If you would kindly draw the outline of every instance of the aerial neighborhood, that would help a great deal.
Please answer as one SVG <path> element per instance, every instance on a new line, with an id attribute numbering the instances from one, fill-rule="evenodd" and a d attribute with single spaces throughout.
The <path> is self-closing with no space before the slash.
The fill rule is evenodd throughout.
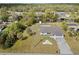
<path id="1" fill-rule="evenodd" d="M 66 54 L 74 55 L 72 54 L 79 54 L 79 7 L 78 9 L 79 5 L 77 4 L 0 4 L 0 53 L 5 53 L 3 54 L 8 53 L 35 53 L 40 54 L 38 53 L 45 54 L 56 54 L 58 55 L 63 54 L 67 55 Z"/>

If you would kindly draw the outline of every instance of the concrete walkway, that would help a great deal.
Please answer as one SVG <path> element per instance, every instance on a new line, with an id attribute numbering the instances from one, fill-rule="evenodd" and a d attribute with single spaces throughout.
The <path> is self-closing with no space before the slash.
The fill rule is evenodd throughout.
<path id="1" fill-rule="evenodd" d="M 69 54 L 72 55 L 73 54 L 69 46 L 65 40 L 64 38 L 57 38 L 55 39 L 59 48 L 59 53 L 65 55 Z"/>

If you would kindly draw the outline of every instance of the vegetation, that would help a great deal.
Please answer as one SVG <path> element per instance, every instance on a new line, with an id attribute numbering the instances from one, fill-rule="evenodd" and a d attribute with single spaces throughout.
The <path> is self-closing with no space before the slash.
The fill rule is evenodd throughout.
<path id="1" fill-rule="evenodd" d="M 6 48 L 11 47 L 16 41 L 16 40 L 20 38 L 21 35 L 21 38 L 22 38 L 21 34 L 22 36 L 22 33 L 25 29 L 26 27 L 19 23 L 13 23 L 11 24 L 1 32 L 0 39 L 2 42 L 1 43 L 5 49 Z M 20 33 L 20 36 L 17 36 L 19 35 Z"/>
<path id="2" fill-rule="evenodd" d="M 64 23 L 63 21 L 62 26 L 65 31 L 67 31 L 68 27 L 65 21 Z"/>
<path id="3" fill-rule="evenodd" d="M 74 54 L 79 54 L 79 32 L 77 32 L 66 30 L 68 31 L 63 30 L 63 26 L 62 28 L 63 24 L 62 23 L 64 22 L 61 22 L 57 23 L 59 22 L 56 22 L 52 23 L 48 23 L 53 26 L 57 26 L 61 27 L 62 30 L 64 34 L 64 37 L 66 41 L 69 45 L 71 49 Z"/>
<path id="4" fill-rule="evenodd" d="M 6 10 L 8 8 L 1 8 L 0 11 L 0 20 L 4 21 L 8 21 L 9 14 L 8 14 Z"/>
<path id="5" fill-rule="evenodd" d="M 38 15 L 41 21 L 45 22 L 48 21 L 54 21 L 54 23 L 59 16 L 56 14 L 54 13 L 57 12 L 65 12 L 69 14 L 70 16 L 69 15 L 68 19 L 71 19 L 77 22 L 79 22 L 79 18 L 78 14 L 79 16 L 79 11 L 78 4 L 9 4 L 11 5 L 7 4 L 8 5 L 4 4 L 1 4 L 0 7 L 1 5 L 0 10 L 0 16 L 1 20 L 7 21 L 9 16 L 11 16 L 12 14 L 13 18 L 13 19 L 18 20 L 19 20 L 23 19 L 28 20 L 27 23 L 27 25 L 32 25 L 32 24 L 36 22 L 35 19 L 36 16 L 37 18 L 37 15 L 35 15 L 35 12 L 41 12 L 43 13 L 39 13 L 42 15 Z M 41 14 L 44 13 L 46 14 Z M 15 14 L 15 18 L 14 16 Z M 29 23 L 30 21 L 30 24 Z"/>
<path id="6" fill-rule="evenodd" d="M 51 54 L 59 54 L 56 51 L 58 51 L 58 47 L 57 47 L 56 41 L 50 38 L 38 35 L 41 33 L 39 33 L 39 24 L 35 24 L 30 27 L 31 28 L 31 30 L 35 30 L 33 32 L 36 32 L 36 34 L 31 36 L 28 36 L 28 33 L 27 33 L 27 28 L 24 30 L 24 32 L 23 32 L 23 37 L 25 37 L 28 36 L 28 38 L 24 38 L 24 40 L 17 40 L 17 42 L 11 48 L 8 48 L 8 49 L 4 50 L 0 48 L 0 52 L 2 52 L 2 53 L 28 53 L 29 52 L 29 53 L 39 53 L 40 52 L 40 53 L 45 53 L 46 54 L 46 53 L 51 53 Z M 52 45 L 43 45 L 42 42 L 47 39 L 49 39 L 49 41 L 52 43 Z M 43 40 L 44 40 L 39 43 L 40 40 Z M 43 40 L 43 39 L 45 39 Z M 39 44 L 38 43 L 39 43 Z M 38 44 L 38 45 L 37 45 Z"/>
<path id="7" fill-rule="evenodd" d="M 42 38 L 39 34 L 39 30 L 38 32 L 39 29 L 37 24 L 35 23 L 38 23 L 40 21 L 45 22 L 43 23 L 50 22 L 54 24 L 54 25 L 61 26 L 61 28 L 62 28 L 64 33 L 65 33 L 65 37 L 68 43 L 74 52 L 76 53 L 78 52 L 79 54 L 79 32 L 69 31 L 68 33 L 67 29 L 68 27 L 66 21 L 69 20 L 75 20 L 73 21 L 79 23 L 79 4 L 6 4 L 8 5 L 4 4 L 0 4 L 0 25 L 4 26 L 5 25 L 6 25 L 5 28 L 0 28 L 2 29 L 0 33 L 0 47 L 3 48 L 8 48 L 11 49 L 12 50 L 6 50 L 9 51 L 13 50 L 12 51 L 16 50 L 18 52 L 22 51 L 23 52 L 29 52 L 27 51 L 34 52 L 38 52 L 36 51 L 40 52 L 42 51 L 46 52 L 47 51 L 52 52 L 53 50 L 53 54 L 54 52 L 55 54 L 58 49 L 55 41 L 53 41 L 53 44 L 55 45 L 48 47 L 50 46 L 43 46 L 42 43 L 38 44 L 39 45 L 34 48 L 34 46 L 39 42 L 37 41 L 42 41 L 40 40 L 45 38 L 43 36 Z M 57 22 L 57 21 L 59 17 L 56 13 L 57 12 L 66 12 L 69 16 L 68 18 L 64 18 L 64 21 L 63 22 Z M 23 39 L 27 39 L 28 40 L 23 40 Z M 36 14 L 37 12 L 38 14 L 38 15 Z M 61 23 L 61 25 L 59 24 Z M 34 28 L 31 28 L 32 27 Z M 15 44 L 17 45 L 14 45 Z"/>

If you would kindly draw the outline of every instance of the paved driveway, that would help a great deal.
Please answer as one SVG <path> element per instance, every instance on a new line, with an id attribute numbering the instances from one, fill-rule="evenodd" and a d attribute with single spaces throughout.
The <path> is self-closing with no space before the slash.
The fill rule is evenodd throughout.
<path id="1" fill-rule="evenodd" d="M 69 46 L 65 40 L 64 38 L 57 38 L 55 39 L 58 45 L 60 53 L 59 51 L 60 54 L 66 54 L 64 55 L 69 54 L 73 54 Z"/>

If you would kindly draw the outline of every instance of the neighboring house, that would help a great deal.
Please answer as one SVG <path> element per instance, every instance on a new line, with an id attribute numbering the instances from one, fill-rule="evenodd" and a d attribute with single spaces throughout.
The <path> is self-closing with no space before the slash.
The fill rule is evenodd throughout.
<path id="1" fill-rule="evenodd" d="M 36 12 L 34 13 L 38 16 L 44 15 L 46 13 L 44 12 Z"/>
<path id="2" fill-rule="evenodd" d="M 79 31 L 79 24 L 73 22 L 66 25 L 68 25 L 68 30 L 75 31 Z"/>
<path id="3" fill-rule="evenodd" d="M 36 14 L 35 18 L 36 22 L 39 22 L 41 20 L 41 16 L 45 14 L 44 12 L 35 12 L 35 16 Z"/>
<path id="4" fill-rule="evenodd" d="M 69 16 L 70 15 L 66 12 L 55 12 L 58 16 L 58 21 L 64 21 L 65 18 L 66 20 Z"/>
<path id="5" fill-rule="evenodd" d="M 62 38 L 63 36 L 63 34 L 60 28 L 61 27 L 56 26 L 44 25 L 40 25 L 40 34 L 43 35 L 47 35 L 54 38 Z"/>
<path id="6" fill-rule="evenodd" d="M 17 14 L 15 15 L 22 15 L 27 12 L 23 12 L 11 11 L 6 11 L 10 14 L 9 15 Z"/>
<path id="7" fill-rule="evenodd" d="M 65 21 L 71 23 L 75 21 L 71 19 Z"/>
<path id="8" fill-rule="evenodd" d="M 23 17 L 20 15 L 14 14 L 10 16 L 9 15 L 8 20 L 9 22 L 13 22 L 13 21 L 21 19 Z"/>

